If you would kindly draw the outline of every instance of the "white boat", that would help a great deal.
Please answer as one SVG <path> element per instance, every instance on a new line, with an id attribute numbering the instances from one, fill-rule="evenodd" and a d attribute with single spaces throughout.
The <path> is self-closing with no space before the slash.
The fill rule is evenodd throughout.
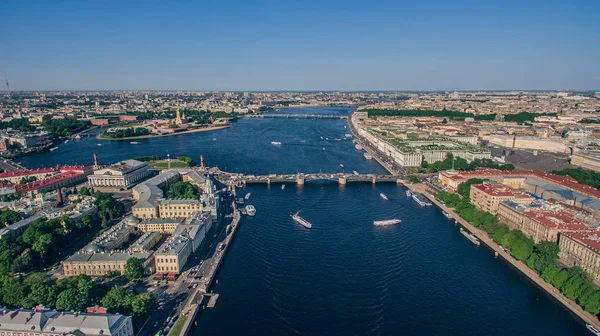
<path id="1" fill-rule="evenodd" d="M 406 190 L 406 192 L 405 192 L 407 197 L 411 197 L 412 195 L 411 191 L 410 190 Z"/>
<path id="2" fill-rule="evenodd" d="M 344 126 L 345 130 L 347 127 L 345 124 Z"/>
<path id="3" fill-rule="evenodd" d="M 271 144 L 275 146 L 280 146 L 282 143 L 278 141 L 272 141 Z"/>
<path id="4" fill-rule="evenodd" d="M 54 151 L 58 149 L 58 147 L 53 147 L 48 150 L 50 151 Z"/>
<path id="5" fill-rule="evenodd" d="M 244 198 L 246 199 L 244 200 L 246 200 L 250 199 L 251 195 L 251 193 L 247 193 Z"/>
<path id="6" fill-rule="evenodd" d="M 339 167 L 344 168 L 344 165 L 342 164 L 339 165 L 341 166 Z"/>
<path id="7" fill-rule="evenodd" d="M 370 154 L 366 153 L 364 153 L 363 157 L 364 155 L 365 159 L 370 160 L 373 158 Z"/>
<path id="8" fill-rule="evenodd" d="M 246 205 L 245 209 L 248 216 L 255 216 L 256 212 L 256 210 L 254 206 L 250 205 Z"/>
<path id="9" fill-rule="evenodd" d="M 97 146 L 101 146 L 103 145 L 98 143 Z"/>
<path id="10" fill-rule="evenodd" d="M 138 144 L 139 144 L 139 142 L 132 141 L 132 142 L 129 143 L 131 144 L 135 144 L 133 145 Z"/>
<path id="11" fill-rule="evenodd" d="M 443 211 L 443 214 L 446 218 L 451 219 L 453 218 L 451 214 L 446 211 Z"/>
<path id="12" fill-rule="evenodd" d="M 79 135 L 80 134 L 76 135 L 76 137 L 74 138 L 79 139 L 82 137 Z"/>
<path id="13" fill-rule="evenodd" d="M 356 171 L 353 171 L 354 176 L 355 175 L 359 175 L 360 174 Z"/>
<path id="14" fill-rule="evenodd" d="M 325 151 L 326 150 L 323 146 L 322 150 Z"/>
<path id="15" fill-rule="evenodd" d="M 298 211 L 292 215 L 292 219 L 303 226 L 310 229 L 311 227 L 312 229 L 312 224 L 298 215 L 300 211 Z"/>
<path id="16" fill-rule="evenodd" d="M 385 194 L 381 193 L 380 192 L 380 197 L 385 200 L 388 200 L 388 198 Z"/>
<path id="17" fill-rule="evenodd" d="M 352 134 L 345 134 L 346 139 L 347 138 L 351 138 L 352 136 Z"/>
<path id="18" fill-rule="evenodd" d="M 355 146 L 356 150 L 360 151 L 364 149 L 363 148 L 361 145 L 357 144 Z"/>
<path id="19" fill-rule="evenodd" d="M 214 141 L 215 141 L 218 139 L 216 138 L 211 139 Z"/>
<path id="20" fill-rule="evenodd" d="M 324 139 L 321 135 L 320 139 L 323 140 Z"/>
<path id="21" fill-rule="evenodd" d="M 329 140 L 326 136 L 325 140 Z"/>
<path id="22" fill-rule="evenodd" d="M 69 140 L 67 140 L 64 142 L 65 144 L 69 142 Z"/>
<path id="23" fill-rule="evenodd" d="M 600 331 L 597 330 L 594 326 L 590 324 L 586 324 L 586 328 L 595 335 L 598 336 L 600 336 Z"/>
<path id="24" fill-rule="evenodd" d="M 285 189 L 285 184 L 282 184 L 281 188 L 282 190 Z"/>
<path id="25" fill-rule="evenodd" d="M 418 193 L 413 193 L 411 197 L 421 206 L 423 206 L 427 205 L 427 203 L 423 197 L 423 196 Z"/>
<path id="26" fill-rule="evenodd" d="M 375 221 L 372 223 L 376 226 L 388 226 L 398 224 L 402 221 L 399 219 L 391 219 L 389 220 L 385 220 Z"/>

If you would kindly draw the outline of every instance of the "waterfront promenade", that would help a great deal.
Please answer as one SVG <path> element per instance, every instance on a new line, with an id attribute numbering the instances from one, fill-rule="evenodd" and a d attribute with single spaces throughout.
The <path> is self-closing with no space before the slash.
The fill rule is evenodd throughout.
<path id="1" fill-rule="evenodd" d="M 447 207 L 436 199 L 429 191 L 429 188 L 423 184 L 412 184 L 404 183 L 404 185 L 412 191 L 421 193 L 439 208 L 446 211 L 451 214 L 456 222 L 464 228 L 468 230 L 484 244 L 495 252 L 509 263 L 515 268 L 525 275 L 539 287 L 545 291 L 566 308 L 586 323 L 590 324 L 600 330 L 600 321 L 594 316 L 584 310 L 575 302 L 564 296 L 560 291 L 540 277 L 536 272 L 532 270 L 526 265 L 512 257 L 509 252 L 502 248 L 491 239 L 486 232 L 477 228 L 462 218 L 450 208 Z"/>
<path id="2" fill-rule="evenodd" d="M 207 293 L 211 285 L 215 279 L 216 274 L 223 260 L 238 227 L 241 216 L 240 212 L 236 208 L 233 202 L 233 219 L 231 224 L 229 224 L 231 231 L 224 240 L 225 247 L 221 252 L 217 249 L 211 259 L 213 259 L 213 267 L 209 268 L 208 273 L 203 276 L 203 281 L 201 286 L 197 288 L 190 294 L 181 311 L 180 318 L 184 317 L 185 319 L 178 335 L 184 336 L 188 334 L 190 329 L 194 322 L 198 313 L 201 309 L 205 293 Z M 210 301 L 213 307 L 216 302 L 218 295 L 212 296 Z M 170 333 L 171 336 L 177 336 L 171 333 Z"/>

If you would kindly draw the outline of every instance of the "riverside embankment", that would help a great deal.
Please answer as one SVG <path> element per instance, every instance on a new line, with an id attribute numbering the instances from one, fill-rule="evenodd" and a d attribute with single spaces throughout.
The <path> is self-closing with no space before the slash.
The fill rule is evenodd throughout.
<path id="1" fill-rule="evenodd" d="M 428 187 L 423 184 L 414 184 L 402 183 L 412 191 L 419 192 L 425 196 L 434 204 L 439 208 L 446 211 L 452 215 L 454 220 L 464 228 L 468 230 L 479 239 L 482 243 L 495 252 L 507 262 L 526 276 L 539 287 L 545 291 L 563 306 L 586 323 L 590 324 L 600 330 L 600 321 L 594 316 L 584 310 L 575 302 L 567 298 L 558 290 L 539 276 L 536 272 L 532 270 L 526 265 L 511 256 L 509 252 L 502 248 L 490 238 L 486 232 L 477 228 L 462 218 L 452 209 L 447 207 L 436 199 L 429 191 Z"/>

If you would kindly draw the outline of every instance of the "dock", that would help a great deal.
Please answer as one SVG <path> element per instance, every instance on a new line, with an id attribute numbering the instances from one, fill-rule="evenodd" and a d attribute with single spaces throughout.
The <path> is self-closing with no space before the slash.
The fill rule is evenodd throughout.
<path id="1" fill-rule="evenodd" d="M 206 307 L 209 308 L 214 308 L 219 297 L 219 294 L 212 294 Z"/>
<path id="2" fill-rule="evenodd" d="M 473 234 L 466 230 L 462 228 L 460 228 L 460 233 L 468 239 L 474 244 L 478 246 L 480 245 L 480 242 Z"/>

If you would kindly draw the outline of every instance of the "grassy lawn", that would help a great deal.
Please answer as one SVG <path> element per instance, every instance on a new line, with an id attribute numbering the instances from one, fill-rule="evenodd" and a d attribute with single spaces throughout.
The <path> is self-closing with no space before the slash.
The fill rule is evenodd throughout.
<path id="1" fill-rule="evenodd" d="M 168 335 L 171 336 L 179 336 L 181 333 L 184 325 L 188 317 L 186 316 L 180 316 L 176 322 L 173 326 L 174 327 L 170 330 Z"/>
<path id="2" fill-rule="evenodd" d="M 153 168 L 162 169 L 167 169 L 168 167 L 168 163 L 165 159 L 160 161 L 150 161 L 146 163 Z M 190 166 L 185 162 L 178 160 L 171 160 L 171 168 L 186 168 Z"/>

